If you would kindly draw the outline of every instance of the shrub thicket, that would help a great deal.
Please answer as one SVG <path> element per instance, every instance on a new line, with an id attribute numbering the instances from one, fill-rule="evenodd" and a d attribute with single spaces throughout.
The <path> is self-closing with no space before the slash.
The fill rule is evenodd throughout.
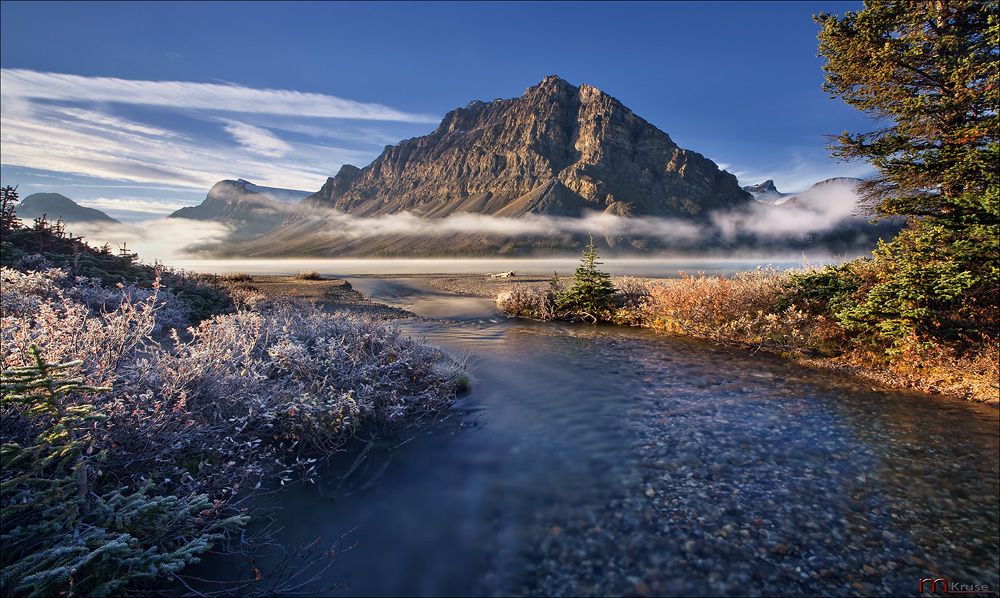
<path id="1" fill-rule="evenodd" d="M 590 242 L 584 251 L 580 266 L 576 268 L 571 285 L 564 289 L 560 283 L 558 273 L 554 273 L 548 288 L 543 291 L 530 287 L 516 286 L 499 294 L 496 300 L 500 312 L 512 316 L 549 320 L 589 321 L 593 323 L 611 318 L 616 294 L 616 289 L 609 274 L 599 270 L 598 254 L 591 235 Z"/>
<path id="2" fill-rule="evenodd" d="M 214 314 L 233 310 L 234 306 L 227 293 L 212 282 L 213 276 L 178 271 L 155 264 L 151 266 L 141 262 L 138 255 L 122 247 L 116 255 L 107 244 L 98 248 L 91 247 L 80 237 L 73 237 L 61 221 L 52 222 L 43 217 L 35 220 L 32 226 L 27 227 L 16 217 L 17 189 L 8 185 L 2 189 L 2 205 L 3 212 L 0 245 L 0 265 L 24 272 L 36 272 L 51 268 L 61 268 L 70 277 L 84 277 L 105 286 L 121 283 L 152 291 L 153 281 L 158 281 L 164 291 L 173 294 L 182 306 L 188 323 L 194 324 Z"/>
<path id="3" fill-rule="evenodd" d="M 239 311 L 223 310 L 185 329 L 193 311 L 180 292 L 165 287 L 163 272 L 114 255 L 105 262 L 124 268 L 114 283 L 72 272 L 58 250 L 66 240 L 50 230 L 13 230 L 15 236 L 46 235 L 47 255 L 17 255 L 16 268 L 3 266 L 1 300 L 3 397 L 0 415 L 4 465 L 0 474 L 3 546 L 0 591 L 5 595 L 107 594 L 172 574 L 213 546 L 238 552 L 245 540 L 233 531 L 246 524 L 245 497 L 268 479 L 283 483 L 313 477 L 317 460 L 338 450 L 353 434 L 378 432 L 412 415 L 447 407 L 467 377 L 439 352 L 404 336 L 391 326 L 358 316 L 331 315 L 292 300 L 276 301 L 246 290 Z M 4 234 L 4 258 L 19 246 Z M 209 286 L 193 278 L 189 286 Z M 126 276 L 138 270 L 135 282 Z M 210 286 L 209 295 L 223 292 Z"/>

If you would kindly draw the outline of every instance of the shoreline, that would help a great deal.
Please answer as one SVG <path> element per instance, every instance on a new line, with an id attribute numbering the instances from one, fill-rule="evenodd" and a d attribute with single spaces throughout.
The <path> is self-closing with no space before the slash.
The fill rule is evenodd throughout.
<path id="1" fill-rule="evenodd" d="M 988 393 L 974 393 L 960 382 L 955 383 L 957 372 L 934 372 L 932 378 L 904 376 L 886 369 L 845 362 L 835 357 L 818 357 L 792 354 L 784 347 L 761 346 L 754 349 L 781 357 L 791 363 L 833 371 L 845 375 L 857 377 L 880 387 L 872 390 L 913 390 L 982 403 L 1000 408 L 1000 396 Z M 314 303 L 323 310 L 357 313 L 388 320 L 419 317 L 412 312 L 373 301 L 351 287 L 349 282 L 341 279 L 303 280 L 294 276 L 254 275 L 249 285 L 266 294 L 294 296 Z M 528 287 L 540 290 L 547 289 L 553 277 L 527 275 L 504 278 L 494 278 L 487 274 L 394 273 L 390 274 L 356 274 L 360 277 L 392 279 L 418 278 L 427 280 L 430 286 L 458 295 L 494 298 L 502 291 L 520 287 Z M 673 279 L 631 277 L 644 281 L 669 284 Z M 565 286 L 572 283 L 572 276 L 559 276 L 560 283 Z M 749 348 L 741 345 L 721 343 L 726 346 Z M 703 339 L 718 343 L 716 339 Z"/>
<path id="2" fill-rule="evenodd" d="M 373 301 L 360 292 L 354 289 L 349 281 L 333 278 L 325 278 L 313 280 L 284 275 L 252 275 L 248 281 L 224 282 L 223 285 L 238 291 L 259 292 L 265 295 L 275 297 L 290 297 L 311 303 L 321 310 L 329 313 L 344 312 L 372 317 L 377 319 L 392 320 L 417 317 L 410 311 Z"/>

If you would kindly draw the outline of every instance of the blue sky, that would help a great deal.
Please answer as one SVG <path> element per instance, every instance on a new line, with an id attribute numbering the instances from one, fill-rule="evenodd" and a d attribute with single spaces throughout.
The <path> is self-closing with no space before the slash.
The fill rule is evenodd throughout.
<path id="1" fill-rule="evenodd" d="M 517 97 L 548 74 L 601 89 L 668 134 L 682 147 L 700 152 L 751 185 L 771 177 L 781 191 L 797 191 L 832 176 L 864 176 L 872 170 L 865 164 L 839 164 L 828 156 L 825 135 L 872 128 L 870 120 L 820 90 L 823 78 L 812 14 L 861 10 L 862 2 L 793 2 L 319 3 L 3 2 L 0 62 L 2 69 L 2 184 L 19 186 L 21 195 L 52 190 L 126 220 L 163 215 L 182 206 L 198 204 L 215 181 L 241 177 L 260 185 L 315 191 L 346 162 L 365 167 L 389 144 L 431 132 L 444 114 L 473 100 Z"/>

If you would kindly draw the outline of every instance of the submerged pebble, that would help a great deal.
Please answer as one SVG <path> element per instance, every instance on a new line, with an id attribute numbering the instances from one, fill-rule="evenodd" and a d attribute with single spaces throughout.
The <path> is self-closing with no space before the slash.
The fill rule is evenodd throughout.
<path id="1" fill-rule="evenodd" d="M 678 371 L 675 364 L 640 347 L 624 350 L 643 375 L 645 408 L 634 416 L 633 462 L 617 474 L 610 497 L 602 503 L 569 507 L 558 505 L 538 514 L 536 530 L 553 530 L 528 539 L 523 557 L 527 572 L 521 586 L 510 590 L 529 595 L 917 595 L 920 579 L 944 577 L 952 584 L 986 585 L 992 595 L 998 587 L 998 461 L 996 428 L 977 420 L 968 430 L 955 429 L 954 409 L 969 418 L 997 419 L 983 409 L 914 393 L 844 394 L 835 382 L 812 378 L 809 387 L 784 382 L 804 373 L 774 371 L 780 364 L 750 370 L 746 360 L 724 363 L 725 355 L 714 355 L 713 372 Z"/>

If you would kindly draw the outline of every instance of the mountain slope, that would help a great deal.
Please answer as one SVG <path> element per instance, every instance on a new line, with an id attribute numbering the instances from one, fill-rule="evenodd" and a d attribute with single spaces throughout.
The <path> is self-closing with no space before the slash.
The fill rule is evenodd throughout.
<path id="1" fill-rule="evenodd" d="M 407 239 L 403 233 L 375 241 L 337 238 L 338 218 L 343 215 L 367 218 L 406 213 L 433 220 L 467 213 L 517 219 L 529 215 L 580 217 L 594 212 L 626 217 L 650 216 L 705 221 L 710 211 L 747 204 L 753 197 L 739 188 L 736 178 L 697 153 L 679 148 L 668 135 L 640 118 L 614 98 L 589 85 L 577 87 L 551 75 L 519 98 L 472 103 L 448 113 L 433 133 L 388 146 L 376 160 L 362 169 L 347 164 L 316 193 L 301 202 L 293 215 L 256 245 L 255 254 L 371 253 L 391 247 L 391 252 L 422 252 L 474 247 L 485 252 L 510 242 L 501 235 L 481 235 Z"/>
<path id="2" fill-rule="evenodd" d="M 244 239 L 265 233 L 277 226 L 291 213 L 293 206 L 288 203 L 279 203 L 254 190 L 267 188 L 259 188 L 244 179 L 221 181 L 213 186 L 201 204 L 182 208 L 169 215 L 168 218 L 176 218 L 218 222 L 230 228 L 232 239 Z"/>
<path id="3" fill-rule="evenodd" d="M 362 169 L 347 166 L 303 204 L 332 207 L 359 217 L 407 210 L 424 217 L 441 217 L 461 211 L 502 216 L 518 216 L 528 213 L 579 216 L 584 209 L 622 211 L 640 215 L 691 217 L 711 209 L 748 201 L 733 175 L 720 171 L 714 163 L 697 153 L 678 148 L 666 134 L 635 115 L 614 98 L 588 85 L 577 87 L 551 75 L 518 98 L 485 103 L 477 101 L 447 114 L 435 132 L 388 147 L 373 163 Z"/>
<path id="4" fill-rule="evenodd" d="M 119 221 L 96 209 L 82 206 L 70 199 L 58 193 L 35 193 L 24 198 L 15 208 L 16 214 L 28 226 L 33 218 L 38 218 L 45 214 L 47 219 L 54 222 L 60 219 L 67 222 L 119 223 Z"/>

